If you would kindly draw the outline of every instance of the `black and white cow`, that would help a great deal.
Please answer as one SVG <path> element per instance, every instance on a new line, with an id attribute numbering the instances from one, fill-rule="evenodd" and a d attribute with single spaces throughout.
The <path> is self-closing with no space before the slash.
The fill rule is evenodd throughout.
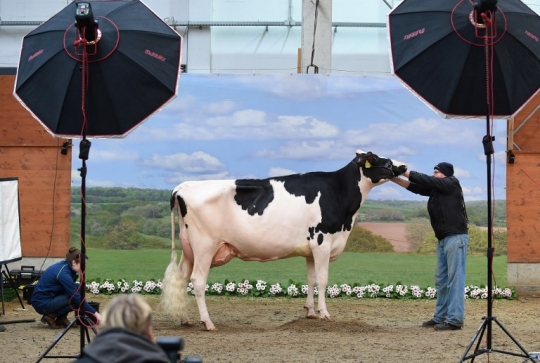
<path id="1" fill-rule="evenodd" d="M 210 268 L 222 265 L 236 257 L 246 261 L 258 261 L 262 262 L 298 256 L 305 257 L 307 262 L 308 295 L 305 308 L 307 318 L 317 318 L 314 307 L 314 287 L 318 285 L 318 311 L 321 319 L 333 320 L 326 308 L 325 293 L 328 282 L 329 262 L 338 258 L 344 249 L 358 212 L 371 189 L 406 171 L 405 165 L 374 154 L 358 150 L 354 159 L 341 169 L 333 172 L 315 172 L 262 179 L 217 180 L 184 182 L 173 190 L 171 199 L 172 247 L 172 258 L 164 277 L 161 307 L 170 315 L 180 318 L 183 324 L 190 324 L 185 311 L 186 287 L 191 277 L 201 320 L 207 330 L 216 330 L 209 316 L 205 301 L 205 289 Z M 179 209 L 180 240 L 183 252 L 178 266 L 176 262 L 174 223 L 175 209 Z"/>

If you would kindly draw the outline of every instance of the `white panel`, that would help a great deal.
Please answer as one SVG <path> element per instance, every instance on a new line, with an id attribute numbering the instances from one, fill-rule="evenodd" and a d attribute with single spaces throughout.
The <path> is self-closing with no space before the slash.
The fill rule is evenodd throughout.
<path id="1" fill-rule="evenodd" d="M 18 179 L 14 178 L 12 179 L 0 179 L 0 263 L 22 258 L 20 231 L 19 198 L 18 189 Z"/>

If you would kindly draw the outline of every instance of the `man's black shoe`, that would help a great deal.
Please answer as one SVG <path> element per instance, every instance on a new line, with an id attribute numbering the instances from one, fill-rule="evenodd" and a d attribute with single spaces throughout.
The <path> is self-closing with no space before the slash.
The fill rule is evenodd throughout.
<path id="1" fill-rule="evenodd" d="M 460 325 L 455 325 L 451 324 L 444 322 L 446 323 L 436 324 L 434 327 L 435 330 L 439 331 L 454 330 L 458 330 L 462 329 L 462 326 Z"/>
<path id="2" fill-rule="evenodd" d="M 422 323 L 422 327 L 428 328 L 432 328 L 438 324 L 440 323 L 438 323 L 432 319 L 427 321 L 426 321 Z"/>

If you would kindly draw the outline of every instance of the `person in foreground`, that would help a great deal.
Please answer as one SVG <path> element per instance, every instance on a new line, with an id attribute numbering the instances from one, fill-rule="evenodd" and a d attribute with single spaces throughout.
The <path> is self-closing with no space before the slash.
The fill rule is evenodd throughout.
<path id="1" fill-rule="evenodd" d="M 468 230 L 468 220 L 461 186 L 458 179 L 454 175 L 454 169 L 452 163 L 442 162 L 435 166 L 431 176 L 414 171 L 408 171 L 401 175 L 409 180 L 396 177 L 392 181 L 412 192 L 419 195 L 428 196 L 428 209 L 431 225 L 437 239 L 437 261 L 435 286 L 437 291 L 436 309 L 433 318 L 423 323 L 422 327 L 433 328 L 437 330 L 457 330 L 463 328 L 464 318 L 465 294 L 466 260 L 469 241 Z"/>
<path id="2" fill-rule="evenodd" d="M 68 250 L 65 259 L 52 265 L 45 270 L 35 287 L 31 297 L 31 304 L 38 313 L 43 315 L 40 321 L 48 325 L 52 328 L 66 328 L 70 323 L 67 316 L 72 310 L 84 309 L 87 314 L 93 314 L 98 324 L 101 318 L 100 314 L 91 306 L 86 301 L 81 305 L 80 284 L 76 283 L 78 276 L 81 272 L 81 267 L 80 263 L 81 253 L 79 249 L 72 247 Z"/>
<path id="3" fill-rule="evenodd" d="M 133 293 L 118 296 L 112 299 L 107 305 L 103 312 L 103 318 L 100 324 L 100 332 L 84 350 L 80 358 L 74 362 L 81 363 L 141 363 L 146 362 L 169 363 L 168 356 L 161 347 L 153 342 L 154 338 L 152 326 L 152 309 L 140 294 Z"/>

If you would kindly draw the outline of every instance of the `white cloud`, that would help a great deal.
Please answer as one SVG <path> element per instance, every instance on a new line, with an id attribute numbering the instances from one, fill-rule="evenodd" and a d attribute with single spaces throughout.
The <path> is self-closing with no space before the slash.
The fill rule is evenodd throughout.
<path id="1" fill-rule="evenodd" d="M 232 100 L 222 100 L 224 101 L 216 102 L 212 102 L 208 104 L 202 105 L 201 110 L 202 111 L 209 114 L 222 114 L 230 112 L 236 107 L 236 103 Z"/>
<path id="2" fill-rule="evenodd" d="M 234 179 L 227 172 L 215 173 L 200 174 L 198 175 L 188 174 L 180 172 L 168 173 L 165 179 L 167 181 L 165 182 L 176 185 L 186 181 L 207 180 L 213 180 Z"/>
<path id="3" fill-rule="evenodd" d="M 201 174 L 210 174 L 224 171 L 227 167 L 215 157 L 201 151 L 190 154 L 180 153 L 169 155 L 154 155 L 148 159 L 141 159 L 138 163 L 142 166 L 158 169 L 162 169 L 188 173 Z"/>
<path id="4" fill-rule="evenodd" d="M 184 122 L 178 123 L 171 127 L 148 128 L 144 135 L 160 140 L 179 140 L 183 139 L 198 140 L 214 140 L 233 139 L 237 140 L 248 139 L 309 139 L 327 137 L 333 137 L 339 134 L 339 128 L 329 123 L 310 116 L 290 115 L 272 117 L 263 111 L 249 109 L 234 112 L 230 115 L 215 116 L 188 123 Z"/>
<path id="5" fill-rule="evenodd" d="M 479 186 L 462 186 L 463 194 L 464 194 L 464 198 L 466 201 L 479 200 L 487 200 L 486 189 Z"/>
<path id="6" fill-rule="evenodd" d="M 387 183 L 379 186 L 375 186 L 370 192 L 367 199 L 390 200 L 399 200 L 406 199 L 403 194 L 399 189 L 403 187 L 398 186 L 391 182 L 387 182 Z"/>
<path id="7" fill-rule="evenodd" d="M 268 173 L 268 177 L 276 177 L 289 175 L 298 173 L 294 171 L 289 169 L 288 169 L 276 167 L 273 167 L 269 169 Z"/>
<path id="8" fill-rule="evenodd" d="M 406 145 L 414 140 L 414 144 L 417 148 L 421 145 L 463 145 L 467 146 L 477 142 L 479 146 L 481 138 L 473 128 L 468 127 L 466 121 L 447 120 L 432 118 L 418 118 L 409 122 L 397 123 L 373 123 L 369 125 L 365 129 L 347 130 L 344 134 L 344 138 L 347 143 L 352 144 L 378 145 L 385 144 L 385 145 L 398 143 Z"/>
<path id="9" fill-rule="evenodd" d="M 313 141 L 292 142 L 284 144 L 277 148 L 273 149 L 263 149 L 254 153 L 253 156 L 274 159 L 310 160 L 319 159 L 337 159 L 348 158 L 352 159 L 355 155 L 351 148 L 348 148 L 332 140 L 317 140 Z"/>
<path id="10" fill-rule="evenodd" d="M 133 150 L 127 150 L 119 148 L 111 148 L 107 150 L 100 150 L 99 148 L 95 148 L 90 151 L 89 160 L 94 161 L 135 161 L 138 157 L 138 153 Z"/>
<path id="11" fill-rule="evenodd" d="M 454 166 L 454 176 L 459 179 L 466 179 L 471 177 L 471 176 L 470 172 L 464 169 L 457 167 Z"/>

